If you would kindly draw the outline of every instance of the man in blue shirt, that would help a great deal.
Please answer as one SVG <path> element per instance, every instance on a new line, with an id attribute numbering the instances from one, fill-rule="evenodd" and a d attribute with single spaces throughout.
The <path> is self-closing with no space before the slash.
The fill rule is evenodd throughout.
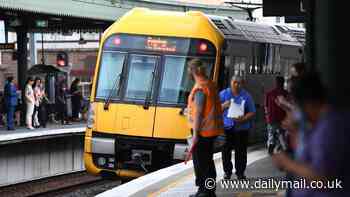
<path id="1" fill-rule="evenodd" d="M 5 85 L 4 92 L 5 103 L 7 116 L 7 129 L 10 130 L 14 130 L 14 113 L 16 108 L 17 102 L 17 95 L 16 91 L 17 91 L 16 87 L 13 83 L 13 77 L 8 77 Z"/>
<path id="2" fill-rule="evenodd" d="M 246 178 L 244 174 L 246 168 L 247 160 L 248 132 L 252 125 L 251 120 L 255 115 L 256 111 L 254 102 L 250 94 L 245 90 L 241 88 L 242 83 L 242 79 L 239 75 L 234 75 L 231 80 L 230 88 L 225 89 L 220 92 L 220 98 L 222 105 L 226 140 L 222 151 L 222 156 L 223 166 L 225 174 L 224 178 L 229 179 L 231 178 L 233 166 L 231 161 L 231 157 L 233 148 L 235 149 L 235 164 L 236 174 L 238 179 L 244 179 Z M 232 101 L 238 105 L 242 106 L 244 109 L 244 115 L 236 118 L 232 118 L 228 117 L 228 112 Z"/>

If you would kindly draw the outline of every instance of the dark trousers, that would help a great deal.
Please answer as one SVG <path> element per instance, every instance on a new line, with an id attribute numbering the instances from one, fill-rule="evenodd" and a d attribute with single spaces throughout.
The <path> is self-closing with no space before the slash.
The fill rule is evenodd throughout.
<path id="1" fill-rule="evenodd" d="M 213 159 L 213 145 L 215 137 L 213 138 L 209 138 L 199 137 L 197 144 L 193 150 L 193 162 L 195 175 L 196 179 L 195 180 L 196 186 L 200 187 L 199 188 L 199 191 L 207 191 L 205 187 L 205 180 L 208 178 L 216 179 L 216 172 L 215 165 Z M 215 193 L 215 187 L 214 189 L 213 187 L 212 192 L 214 191 Z"/>
<path id="2" fill-rule="evenodd" d="M 59 120 L 61 120 L 61 122 L 63 125 L 66 120 L 67 118 L 66 112 L 67 112 L 66 108 L 66 104 L 62 103 L 57 103 L 57 107 L 56 105 L 57 109 L 58 115 Z"/>
<path id="3" fill-rule="evenodd" d="M 41 126 L 46 127 L 48 116 L 47 118 L 47 114 L 46 105 L 42 104 L 41 103 L 39 107 L 38 116 L 39 122 Z"/>
<path id="4" fill-rule="evenodd" d="M 14 129 L 14 115 L 16 107 L 17 106 L 7 106 L 7 129 Z"/>
<path id="5" fill-rule="evenodd" d="M 80 97 L 78 96 L 73 96 L 72 99 L 72 117 L 77 119 L 79 118 L 79 114 L 81 106 L 81 104 Z"/>
<path id="6" fill-rule="evenodd" d="M 247 157 L 248 135 L 248 130 L 245 130 L 235 131 L 234 128 L 225 130 L 225 133 L 226 137 L 224 147 L 223 145 L 222 156 L 223 166 L 225 174 L 231 175 L 232 174 L 233 166 L 231 159 L 233 148 L 235 151 L 235 163 L 236 175 L 239 176 L 245 175 L 244 174 L 247 164 Z"/>

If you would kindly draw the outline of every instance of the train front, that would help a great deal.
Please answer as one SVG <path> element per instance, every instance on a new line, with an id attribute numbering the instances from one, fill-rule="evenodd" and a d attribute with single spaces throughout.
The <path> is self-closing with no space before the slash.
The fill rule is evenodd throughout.
<path id="1" fill-rule="evenodd" d="M 200 58 L 207 67 L 208 75 L 212 77 L 216 67 L 217 47 L 207 39 L 201 38 L 183 37 L 174 30 L 165 35 L 159 35 L 158 31 L 163 31 L 161 27 L 161 21 L 153 27 L 153 32 L 130 33 L 135 26 L 129 26 L 126 31 L 122 31 L 123 21 L 131 24 L 133 14 L 129 14 L 127 20 L 122 18 L 104 37 L 102 44 L 100 48 L 93 88 L 88 120 L 88 127 L 86 132 L 84 157 L 87 171 L 91 173 L 104 175 L 115 174 L 122 177 L 136 177 L 148 172 L 171 165 L 175 162 L 184 159 L 186 152 L 186 138 L 190 133 L 184 111 L 186 104 L 186 99 L 192 87 L 193 83 L 187 74 L 187 62 L 193 58 Z M 150 14 L 136 12 L 136 18 L 141 17 L 146 22 Z M 159 12 L 155 12 L 154 18 L 159 18 Z M 177 21 L 170 18 L 164 21 Z M 168 27 L 173 26 L 167 22 Z M 152 25 L 148 24 L 150 30 Z M 182 13 L 182 17 L 187 17 Z M 151 16 L 149 21 L 153 21 Z"/>

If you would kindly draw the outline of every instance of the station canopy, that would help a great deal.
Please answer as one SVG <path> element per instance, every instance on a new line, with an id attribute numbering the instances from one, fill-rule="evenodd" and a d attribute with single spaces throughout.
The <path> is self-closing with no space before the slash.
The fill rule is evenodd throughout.
<path id="1" fill-rule="evenodd" d="M 227 6 L 209 5 L 203 5 L 181 1 L 157 0 L 0 0 L 0 20 L 4 20 L 7 31 L 15 31 L 17 27 L 25 27 L 30 32 L 75 32 L 79 31 L 88 32 L 98 32 L 102 31 L 128 11 L 135 7 L 147 7 L 153 9 L 180 11 L 196 10 L 204 12 L 208 14 L 229 15 L 238 18 L 244 18 L 246 14 L 241 10 Z"/>
<path id="2" fill-rule="evenodd" d="M 24 26 L 31 32 L 64 32 L 85 30 L 83 31 L 97 32 L 102 31 L 123 14 L 129 9 L 118 7 L 118 4 L 104 3 L 105 1 L 77 0 L 32 0 L 0 0 L 0 20 L 4 20 L 8 31 L 15 31 L 16 27 Z"/>

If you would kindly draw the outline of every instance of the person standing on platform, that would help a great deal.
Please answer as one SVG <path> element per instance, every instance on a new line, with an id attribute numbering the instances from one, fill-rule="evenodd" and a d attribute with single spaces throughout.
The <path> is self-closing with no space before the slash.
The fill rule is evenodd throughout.
<path id="1" fill-rule="evenodd" d="M 255 115 L 256 111 L 254 102 L 250 94 L 245 90 L 241 88 L 242 79 L 239 75 L 234 75 L 231 79 L 231 87 L 225 89 L 220 92 L 220 98 L 224 112 L 223 116 L 224 120 L 225 134 L 226 137 L 222 152 L 222 157 L 224 172 L 224 179 L 231 179 L 232 174 L 233 166 L 231 159 L 232 154 L 232 150 L 235 149 L 235 164 L 236 174 L 238 179 L 246 179 L 245 172 L 246 167 L 247 163 L 247 151 L 249 131 L 251 129 L 252 125 L 251 121 Z M 228 112 L 231 105 L 237 105 L 241 107 L 241 115 L 237 117 L 231 117 Z"/>
<path id="2" fill-rule="evenodd" d="M 303 140 L 298 142 L 298 147 L 303 144 L 303 148 L 300 153 L 294 160 L 286 153 L 281 152 L 272 156 L 273 162 L 280 168 L 292 174 L 296 177 L 293 181 L 305 180 L 307 185 L 317 182 L 322 186 L 311 188 L 292 188 L 288 195 L 294 197 L 335 197 L 350 196 L 350 191 L 349 187 L 350 179 L 350 161 L 348 157 L 350 150 L 348 146 L 350 140 L 349 127 L 350 113 L 346 105 L 341 108 L 332 102 L 332 97 L 327 90 L 326 86 L 322 83 L 319 73 L 311 73 L 307 73 L 292 85 L 292 95 L 298 110 L 302 113 L 305 123 Z"/>
<path id="3" fill-rule="evenodd" d="M 265 100 L 264 105 L 265 113 L 265 117 L 267 125 L 268 137 L 267 145 L 269 154 L 272 154 L 278 152 L 287 150 L 286 131 L 282 127 L 282 122 L 286 116 L 286 112 L 277 104 L 276 100 L 279 96 L 283 96 L 284 98 L 288 98 L 288 92 L 284 88 L 284 78 L 278 75 L 275 79 L 275 88 L 271 90 L 265 94 Z"/>
<path id="4" fill-rule="evenodd" d="M 33 125 L 35 128 L 39 128 L 40 127 L 39 118 L 39 109 L 42 99 L 41 83 L 41 79 L 37 77 L 34 82 L 33 87 L 34 94 L 35 98 L 35 103 L 33 117 Z"/>
<path id="5" fill-rule="evenodd" d="M 59 118 L 61 121 L 62 125 L 71 124 L 68 119 L 67 108 L 67 96 L 68 92 L 66 80 L 64 79 L 62 79 L 59 83 L 58 85 L 56 97 L 57 101 L 56 101 Z"/>
<path id="6" fill-rule="evenodd" d="M 39 88 L 41 96 L 41 101 L 40 99 L 38 114 L 38 119 L 41 127 L 46 128 L 46 126 L 48 118 L 47 109 L 47 105 L 49 102 L 47 97 L 46 96 L 44 85 L 44 83 L 41 79 L 40 83 Z"/>
<path id="7" fill-rule="evenodd" d="M 10 130 L 15 130 L 14 125 L 14 115 L 17 104 L 17 89 L 13 82 L 14 78 L 11 76 L 7 78 L 7 81 L 4 90 L 4 96 L 6 109 L 7 117 L 7 129 Z"/>
<path id="8" fill-rule="evenodd" d="M 34 126 L 33 128 L 32 123 L 33 119 L 32 118 L 34 110 L 35 100 L 34 92 L 32 86 L 34 82 L 33 78 L 31 77 L 30 76 L 27 80 L 26 86 L 25 89 L 25 93 L 26 111 L 26 124 L 28 129 L 33 130 L 34 130 Z"/>
<path id="9" fill-rule="evenodd" d="M 81 97 L 82 97 L 80 89 L 79 91 L 79 86 L 80 80 L 81 79 L 77 78 L 72 82 L 70 90 L 72 95 L 72 117 L 74 121 L 78 121 L 79 119 L 79 114 L 81 107 Z"/>
<path id="10" fill-rule="evenodd" d="M 209 189 L 205 187 L 206 180 L 216 180 L 216 171 L 213 159 L 213 148 L 215 138 L 223 133 L 223 128 L 222 111 L 217 89 L 214 83 L 206 77 L 206 69 L 201 60 L 197 59 L 194 59 L 188 62 L 188 72 L 191 79 L 195 81 L 195 84 L 188 98 L 188 116 L 191 129 L 193 134 L 191 146 L 189 152 L 185 161 L 188 161 L 192 153 L 193 157 L 193 161 L 195 176 L 196 177 L 195 182 L 199 188 L 196 194 L 189 196 L 196 197 L 215 197 L 215 188 Z"/>

